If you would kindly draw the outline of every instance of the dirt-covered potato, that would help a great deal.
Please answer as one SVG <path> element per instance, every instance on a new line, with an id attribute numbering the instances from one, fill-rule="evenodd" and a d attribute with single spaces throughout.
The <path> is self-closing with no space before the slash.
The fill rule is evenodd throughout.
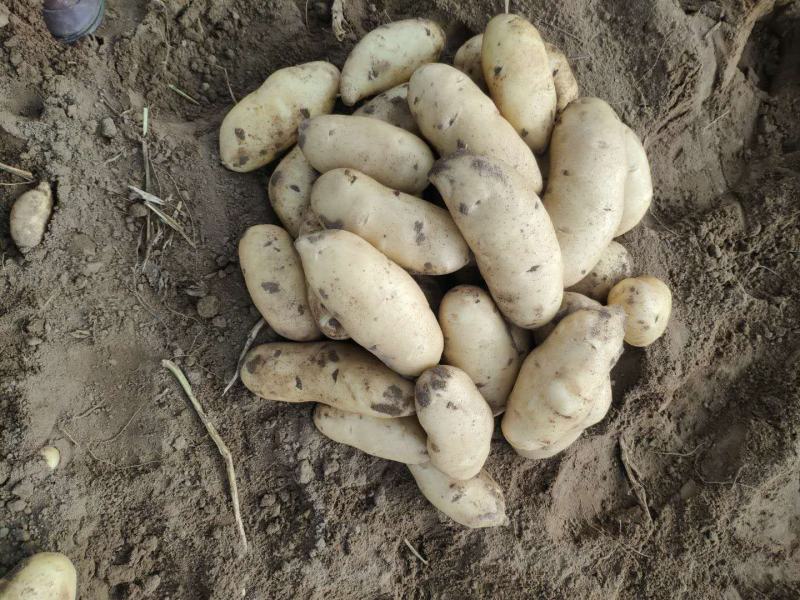
<path id="1" fill-rule="evenodd" d="M 413 194 L 421 192 L 427 185 L 427 175 L 434 162 L 433 153 L 423 140 L 405 130 L 385 122 L 367 117 L 340 115 L 326 115 L 302 122 L 300 129 L 299 144 L 310 164 L 318 171 L 322 173 L 338 168 L 349 168 L 358 170 L 370 176 L 388 187 Z"/>
<path id="2" fill-rule="evenodd" d="M 467 373 L 490 407 L 495 416 L 504 411 L 507 398 L 514 384 L 529 343 L 530 332 L 505 321 L 489 294 L 479 287 L 468 285 L 460 285 L 447 292 L 442 301 L 438 315 L 445 341 L 442 362 L 457 367 Z M 512 330 L 518 330 L 522 336 L 522 344 L 512 334 Z"/>
<path id="3" fill-rule="evenodd" d="M 445 33 L 436 22 L 426 19 L 408 19 L 385 24 L 368 33 L 354 47 L 347 58 L 342 69 L 340 89 L 342 100 L 347 106 L 352 106 L 360 99 L 383 91 L 408 81 L 414 71 L 423 64 L 436 61 L 444 47 Z"/>
<path id="4" fill-rule="evenodd" d="M 459 480 L 449 477 L 437 469 L 430 462 L 418 465 L 408 465 L 409 469 L 423 495 L 435 507 L 451 519 L 466 527 L 478 528 L 508 525 L 508 520 L 505 513 L 505 501 L 502 490 L 493 478 L 484 470 L 469 480 Z"/>
<path id="5" fill-rule="evenodd" d="M 578 98 L 580 94 L 577 81 L 566 57 L 559 48 L 552 44 L 545 42 L 545 46 L 552 75 L 555 88 L 557 101 L 556 106 L 557 112 L 563 111 L 569 103 Z"/>
<path id="6" fill-rule="evenodd" d="M 295 341 L 308 341 L 317 339 L 321 336 L 309 306 L 306 283 L 300 258 L 294 248 L 291 236 L 283 229 L 275 225 L 265 224 L 253 226 L 247 229 L 239 242 L 239 260 L 246 286 L 254 304 L 266 321 L 279 335 Z"/>
<path id="7" fill-rule="evenodd" d="M 70 559 L 61 553 L 47 552 L 42 552 L 33 555 L 19 563 L 13 571 L 0 580 L 0 599 L 5 600 L 75 600 L 77 596 L 77 573 Z"/>
<path id="8" fill-rule="evenodd" d="M 474 254 L 479 268 L 499 309 L 508 320 L 523 328 L 534 329 L 548 322 L 558 310 L 563 292 L 561 255 L 552 223 L 538 198 L 515 169 L 499 160 L 462 153 L 439 160 L 430 175 L 430 180 L 441 194 L 453 218 Z"/>
<path id="9" fill-rule="evenodd" d="M 13 204 L 10 214 L 10 233 L 13 240 L 20 250 L 24 251 L 34 247 L 41 243 L 53 209 L 53 199 L 51 189 L 47 182 L 41 182 L 37 187 L 22 194 Z"/>
<path id="10" fill-rule="evenodd" d="M 619 308 L 603 308 L 599 310 L 581 309 L 564 318 L 542 344 L 533 350 L 525 360 L 510 396 L 502 423 L 503 434 L 512 446 L 525 456 L 531 458 L 546 458 L 566 447 L 569 437 L 573 440 L 607 410 L 610 372 L 622 351 L 624 314 Z"/>
<path id="11" fill-rule="evenodd" d="M 466 75 L 457 69 L 448 65 L 436 63 L 423 66 L 415 72 L 410 81 L 408 97 L 409 107 L 426 139 L 436 147 L 442 157 L 446 157 L 460 150 L 505 161 L 517 170 L 531 191 L 538 194 L 542 188 L 542 177 L 532 151 L 516 132 L 512 126 L 499 112 L 493 101 Z"/>
<path id="12" fill-rule="evenodd" d="M 565 291 L 563 295 L 561 306 L 556 314 L 550 322 L 534 331 L 533 336 L 535 341 L 539 346 L 546 339 L 560 321 L 570 314 L 581 309 L 599 309 L 603 306 L 600 302 L 581 294 L 575 292 Z M 445 343 L 445 354 L 447 349 L 447 337 Z"/>
<path id="13" fill-rule="evenodd" d="M 478 34 L 467 40 L 457 51 L 454 57 L 453 66 L 470 77 L 476 85 L 478 85 L 483 92 L 487 91 L 486 83 L 483 74 L 481 59 L 481 50 L 483 39 L 483 34 Z"/>
<path id="14" fill-rule="evenodd" d="M 470 250 L 448 211 L 422 199 L 387 187 L 365 174 L 353 169 L 334 169 L 323 174 L 312 187 L 311 206 L 324 226 L 331 229 L 343 229 L 359 235 L 399 265 L 412 272 L 433 275 L 442 275 L 454 272 L 467 264 L 470 259 Z"/>
<path id="15" fill-rule="evenodd" d="M 339 70 L 333 65 L 324 61 L 317 61 L 276 70 L 260 87 L 237 103 L 227 114 L 220 128 L 219 150 L 223 165 L 236 172 L 249 172 L 269 163 L 281 152 L 292 146 L 297 139 L 297 128 L 303 120 L 322 114 L 330 113 L 333 108 L 339 83 Z"/>
<path id="16" fill-rule="evenodd" d="M 588 97 L 575 100 L 566 107 L 554 129 L 551 142 L 548 185 L 544 198 L 544 204 L 555 228 L 563 258 L 565 288 L 574 285 L 589 273 L 613 238 L 622 217 L 624 206 L 624 191 L 627 168 L 623 127 L 613 109 L 603 100 Z"/>
<path id="17" fill-rule="evenodd" d="M 351 338 L 374 354 L 394 371 L 406 376 L 416 376 L 426 369 L 438 364 L 443 348 L 443 338 L 441 330 L 423 292 L 408 273 L 359 236 L 343 230 L 330 230 L 297 238 L 295 245 L 301 257 L 308 282 Z"/>
<path id="18" fill-rule="evenodd" d="M 653 195 L 653 187 L 649 162 L 644 148 L 637 134 L 627 126 L 623 125 L 628 170 L 625 182 L 624 207 L 622 219 L 615 233 L 615 237 L 622 235 L 630 230 L 638 224 L 647 212 L 651 203 Z"/>
<path id="19" fill-rule="evenodd" d="M 309 206 L 311 187 L 319 174 L 308 162 L 299 147 L 295 146 L 280 162 L 270 178 L 268 185 L 268 196 L 273 209 L 283 225 L 293 238 L 297 237 L 306 211 Z"/>
<path id="20" fill-rule="evenodd" d="M 556 109 L 556 91 L 545 45 L 536 27 L 523 17 L 512 14 L 499 14 L 490 20 L 484 33 L 481 54 L 482 71 L 490 94 L 500 112 L 535 153 L 542 153 L 547 147 L 554 122 Z"/>
<path id="21" fill-rule="evenodd" d="M 383 121 L 406 130 L 415 135 L 421 135 L 415 120 L 408 107 L 407 98 L 409 83 L 403 83 L 376 96 L 356 110 L 352 115 L 367 117 Z"/>
<path id="22" fill-rule="evenodd" d="M 601 254 L 596 264 L 586 276 L 577 283 L 569 287 L 567 291 L 573 292 L 584 295 L 601 303 L 605 303 L 609 292 L 615 284 L 633 274 L 633 262 L 632 258 L 624 246 L 612 240 Z"/>
<path id="23" fill-rule="evenodd" d="M 625 342 L 633 346 L 642 347 L 650 345 L 665 332 L 672 308 L 672 295 L 668 286 L 660 280 L 651 276 L 641 276 L 633 278 L 624 279 L 615 285 L 608 294 L 608 306 L 620 306 L 625 312 L 627 316 L 625 323 Z"/>
<path id="24" fill-rule="evenodd" d="M 318 402 L 346 411 L 379 418 L 400 417 L 414 415 L 414 384 L 393 372 L 365 350 L 349 343 L 328 341 L 312 343 L 271 343 L 257 346 L 246 355 L 241 372 L 242 383 L 252 392 L 262 398 L 293 403 Z"/>
<path id="25" fill-rule="evenodd" d="M 402 417 L 389 419 L 373 417 L 341 410 L 319 403 L 315 408 L 313 416 L 314 424 L 321 433 L 334 441 L 354 447 L 366 453 L 382 458 L 408 464 L 418 464 L 428 462 L 429 458 L 426 446 L 426 435 L 415 416 Z"/>

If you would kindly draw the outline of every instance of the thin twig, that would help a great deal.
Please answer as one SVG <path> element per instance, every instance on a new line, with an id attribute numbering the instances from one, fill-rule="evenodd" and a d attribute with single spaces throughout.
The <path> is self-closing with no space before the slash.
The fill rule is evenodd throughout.
<path id="1" fill-rule="evenodd" d="M 720 120 L 725 117 L 730 113 L 730 109 L 728 109 L 725 111 L 706 125 L 704 126 L 703 130 L 705 131 Z"/>
<path id="2" fill-rule="evenodd" d="M 145 106 L 143 108 L 143 137 L 147 136 L 149 128 L 149 107 Z"/>
<path id="3" fill-rule="evenodd" d="M 182 97 L 196 105 L 201 105 L 198 101 L 185 92 L 181 90 L 172 84 L 168 84 L 168 88 L 170 89 Z"/>
<path id="4" fill-rule="evenodd" d="M 429 561 L 422 557 L 420 554 L 411 544 L 406 538 L 402 538 L 405 544 L 414 555 L 416 557 L 425 565 L 429 565 Z"/>
<path id="5" fill-rule="evenodd" d="M 238 359 L 235 373 L 224 389 L 222 396 L 225 396 L 228 391 L 230 390 L 240 377 L 241 367 L 246 355 L 258 334 L 266 322 L 263 318 L 260 318 L 250 331 Z"/>
<path id="6" fill-rule="evenodd" d="M 650 450 L 655 454 L 671 456 L 683 457 L 687 457 L 692 456 L 701 448 L 705 445 L 705 442 L 701 442 L 690 452 L 685 452 L 685 453 L 665 451 L 655 450 Z"/>
<path id="7" fill-rule="evenodd" d="M 33 180 L 34 174 L 26 170 L 11 166 L 0 162 L 0 170 L 19 176 L 28 180 Z"/>
<path id="8" fill-rule="evenodd" d="M 223 72 L 225 77 L 226 85 L 233 103 L 235 104 L 238 102 L 235 96 L 231 86 L 227 69 L 221 65 L 217 65 Z"/>
<path id="9" fill-rule="evenodd" d="M 110 443 L 118 439 L 121 434 L 127 429 L 142 409 L 144 407 L 144 403 L 137 408 L 122 428 L 112 437 L 105 440 L 101 440 L 97 443 L 101 443 L 105 444 Z"/>
<path id="10" fill-rule="evenodd" d="M 620 436 L 619 443 L 621 454 L 621 458 L 625 472 L 639 504 L 646 516 L 648 521 L 652 522 L 652 518 L 647 501 L 646 489 L 639 479 L 638 469 L 630 455 L 629 449 L 625 441 L 623 436 Z"/>
<path id="11" fill-rule="evenodd" d="M 147 465 L 161 463 L 163 459 L 157 459 L 129 465 L 121 465 L 95 455 L 89 446 L 84 446 L 77 441 L 66 429 L 64 426 L 58 425 L 59 431 L 63 434 L 79 449 L 85 449 L 91 458 L 96 461 L 110 466 L 117 470 L 125 470 L 142 467 Z"/>
<path id="12" fill-rule="evenodd" d="M 628 550 L 644 558 L 652 559 L 653 557 L 638 550 L 620 541 L 616 538 L 609 532 L 603 528 L 595 526 L 591 522 L 587 521 L 587 523 L 590 527 L 596 531 L 601 532 L 607 536 L 613 541 L 617 544 L 624 549 Z"/>

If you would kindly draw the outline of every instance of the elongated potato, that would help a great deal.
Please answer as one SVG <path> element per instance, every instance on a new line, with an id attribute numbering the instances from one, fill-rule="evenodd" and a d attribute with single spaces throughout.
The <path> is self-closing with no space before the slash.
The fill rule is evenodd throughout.
<path id="1" fill-rule="evenodd" d="M 443 349 L 442 333 L 423 293 L 408 273 L 360 237 L 344 230 L 330 230 L 297 238 L 295 245 L 301 257 L 308 282 L 351 338 L 374 354 L 394 371 L 406 376 L 415 376 L 438 363 Z"/>
<path id="2" fill-rule="evenodd" d="M 429 463 L 408 466 L 420 490 L 427 500 L 443 513 L 461 525 L 471 528 L 480 528 L 507 525 L 508 521 L 505 512 L 505 502 L 502 490 L 493 478 L 484 470 L 469 480 L 457 480 L 447 476 Z"/>
<path id="3" fill-rule="evenodd" d="M 564 442 L 572 436 L 573 440 L 602 413 L 607 410 L 610 372 L 622 351 L 624 312 L 618 308 L 597 310 L 585 309 L 576 311 L 562 320 L 542 345 L 533 350 L 525 360 L 510 396 L 501 426 L 504 435 L 513 447 L 527 456 L 540 457 L 549 456 L 566 447 Z"/>
<path id="4" fill-rule="evenodd" d="M 443 298 L 438 314 L 445 341 L 442 362 L 457 367 L 467 373 L 496 416 L 504 411 L 507 398 L 514 384 L 527 348 L 527 343 L 521 349 L 511 330 L 525 331 L 505 321 L 488 293 L 476 286 L 462 285 L 450 289 Z"/>
<path id="5" fill-rule="evenodd" d="M 620 306 L 627 315 L 625 326 L 625 342 L 633 346 L 642 347 L 650 345 L 665 332 L 670 316 L 672 305 L 672 295 L 668 286 L 660 280 L 651 276 L 642 276 L 622 280 L 613 287 L 608 295 L 608 306 Z"/>
<path id="6" fill-rule="evenodd" d="M 293 238 L 297 237 L 306 211 L 309 206 L 311 187 L 319 175 L 308 162 L 299 147 L 295 146 L 281 161 L 270 178 L 268 185 L 268 195 L 271 205 L 284 227 Z"/>
<path id="7" fill-rule="evenodd" d="M 367 174 L 388 187 L 413 194 L 420 193 L 427 185 L 427 175 L 434 162 L 434 157 L 430 149 L 422 139 L 400 128 L 379 120 L 366 117 L 341 115 L 325 115 L 302 122 L 300 129 L 299 144 L 311 165 L 322 173 L 338 168 L 352 168 Z"/>
<path id="8" fill-rule="evenodd" d="M 559 114 L 568 104 L 579 97 L 579 87 L 577 81 L 566 57 L 559 48 L 552 44 L 545 42 L 545 46 L 552 75 L 557 98 L 556 109 Z"/>
<path id="9" fill-rule="evenodd" d="M 327 341 L 312 343 L 271 343 L 257 346 L 246 355 L 241 372 L 242 383 L 252 392 L 262 398 L 293 403 L 318 402 L 346 411 L 379 418 L 402 417 L 414 414 L 414 385 L 389 369 L 365 350 L 348 343 Z"/>
<path id="10" fill-rule="evenodd" d="M 50 186 L 47 182 L 41 182 L 37 187 L 22 194 L 14 203 L 11 209 L 9 223 L 11 236 L 20 251 L 25 251 L 34 247 L 41 243 L 53 208 L 53 198 Z"/>
<path id="11" fill-rule="evenodd" d="M 561 306 L 556 314 L 550 322 L 534 331 L 533 336 L 536 343 L 540 345 L 549 335 L 560 321 L 570 314 L 581 309 L 598 309 L 602 308 L 602 304 L 596 300 L 575 292 L 565 291 L 563 295 Z M 447 340 L 445 346 L 445 354 L 447 350 Z"/>
<path id="12" fill-rule="evenodd" d="M 627 171 L 623 127 L 613 110 L 608 104 L 598 98 L 579 98 L 571 103 L 561 114 L 559 122 L 554 128 L 550 151 L 550 167 L 547 190 L 544 197 L 544 204 L 555 228 L 563 258 L 565 288 L 574 285 L 589 273 L 613 238 L 623 214 L 625 180 Z"/>
<path id="13" fill-rule="evenodd" d="M 421 199 L 384 186 L 369 176 L 353 169 L 334 169 L 323 174 L 312 187 L 311 206 L 324 226 L 333 229 L 343 229 L 359 235 L 402 267 L 413 272 L 434 275 L 441 275 L 451 273 L 465 266 L 470 260 L 469 248 L 447 210 Z"/>
<path id="14" fill-rule="evenodd" d="M 425 433 L 414 416 L 402 417 L 390 419 L 373 417 L 344 411 L 319 403 L 314 410 L 313 420 L 318 430 L 327 437 L 337 442 L 354 447 L 366 453 L 386 459 L 408 464 L 421 464 L 429 461 Z"/>
<path id="15" fill-rule="evenodd" d="M 224 166 L 236 172 L 249 172 L 269 163 L 281 152 L 292 146 L 297 139 L 298 126 L 304 119 L 332 112 L 339 83 L 339 71 L 334 65 L 323 61 L 317 61 L 277 70 L 256 90 L 237 103 L 226 116 L 220 128 L 220 156 Z"/>
<path id="16" fill-rule="evenodd" d="M 420 132 L 415 120 L 409 109 L 407 100 L 408 88 L 408 83 L 403 83 L 376 96 L 356 110 L 352 115 L 367 117 L 383 121 L 406 130 L 415 135 L 419 136 Z"/>
<path id="17" fill-rule="evenodd" d="M 478 34 L 466 41 L 457 51 L 454 57 L 453 66 L 470 77 L 473 81 L 483 92 L 487 91 L 486 82 L 483 75 L 481 60 L 481 49 L 483 41 L 483 34 Z"/>
<path id="18" fill-rule="evenodd" d="M 362 98 L 378 93 L 408 81 L 414 71 L 423 64 L 437 61 L 445 42 L 445 33 L 438 24 L 426 19 L 407 19 L 380 26 L 363 37 L 354 47 L 346 60 L 342 70 L 340 89 L 342 100 L 347 106 L 351 106 Z"/>
<path id="19" fill-rule="evenodd" d="M 556 91 L 545 45 L 536 27 L 523 17 L 512 14 L 499 14 L 490 20 L 484 33 L 481 54 L 482 71 L 491 96 L 500 112 L 535 153 L 542 153 L 547 147 L 554 122 L 557 102 Z"/>
<path id="20" fill-rule="evenodd" d="M 649 162 L 644 148 L 638 136 L 631 128 L 624 126 L 625 145 L 628 169 L 625 182 L 624 207 L 622 219 L 615 233 L 615 237 L 622 235 L 636 226 L 647 212 L 651 203 L 653 195 L 653 187 Z"/>
<path id="21" fill-rule="evenodd" d="M 547 213 L 536 195 L 514 169 L 501 161 L 462 153 L 449 158 L 439 160 L 430 175 L 430 180 L 441 194 L 453 218 L 476 257 L 477 264 L 499 309 L 508 320 L 523 328 L 534 329 L 548 322 L 559 309 L 563 290 L 561 258 L 557 240 Z"/>
<path id="22" fill-rule="evenodd" d="M 70 559 L 61 553 L 43 552 L 32 555 L 19 563 L 13 571 L 0 580 L 0 599 L 5 600 L 75 600 L 77 596 L 77 573 Z"/>
<path id="23" fill-rule="evenodd" d="M 535 193 L 540 193 L 542 188 L 542 177 L 532 151 L 514 130 L 510 123 L 502 117 L 493 103 L 468 76 L 453 67 L 438 63 L 423 66 L 415 72 L 410 81 L 408 97 L 409 107 L 426 139 L 432 143 L 443 158 L 460 150 L 505 161 L 518 171 L 529 188 Z"/>
<path id="24" fill-rule="evenodd" d="M 577 283 L 569 287 L 568 291 L 584 295 L 601 303 L 605 302 L 609 292 L 615 284 L 633 274 L 633 260 L 625 247 L 615 241 L 611 241 L 602 253 L 596 264 L 586 276 Z"/>
<path id="25" fill-rule="evenodd" d="M 309 307 L 306 284 L 301 261 L 293 246 L 291 237 L 285 230 L 275 225 L 265 224 L 248 228 L 239 243 L 239 261 L 248 291 L 254 304 L 267 322 L 279 335 L 295 341 L 309 341 L 320 338 L 320 333 Z"/>

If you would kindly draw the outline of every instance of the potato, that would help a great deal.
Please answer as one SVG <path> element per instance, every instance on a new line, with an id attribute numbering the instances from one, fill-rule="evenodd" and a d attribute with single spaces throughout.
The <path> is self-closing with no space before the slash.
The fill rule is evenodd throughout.
<path id="1" fill-rule="evenodd" d="M 623 214 L 625 178 L 627 173 L 623 127 L 613 110 L 602 100 L 595 98 L 579 98 L 571 103 L 562 113 L 553 131 L 550 152 L 550 167 L 547 190 L 544 197 L 544 204 L 555 228 L 561 249 L 564 268 L 564 286 L 569 287 L 581 280 L 596 264 L 614 236 Z"/>
<path id="2" fill-rule="evenodd" d="M 20 251 L 25 251 L 34 247 L 41 243 L 52 212 L 53 204 L 52 192 L 48 183 L 42 181 L 37 187 L 22 194 L 13 204 L 10 214 L 10 235 Z"/>
<path id="3" fill-rule="evenodd" d="M 458 480 L 450 478 L 429 463 L 408 466 L 420 490 L 429 502 L 454 521 L 469 528 L 478 528 L 499 526 L 509 524 L 505 512 L 505 502 L 502 489 L 486 471 L 482 471 L 476 476 L 467 480 Z"/>
<path id="4" fill-rule="evenodd" d="M 271 205 L 284 227 L 293 238 L 297 238 L 306 210 L 309 206 L 311 187 L 319 175 L 308 162 L 299 147 L 295 146 L 281 161 L 270 178 L 268 185 L 268 195 Z"/>
<path id="5" fill-rule="evenodd" d="M 318 402 L 346 411 L 379 418 L 403 417 L 414 414 L 414 385 L 390 370 L 368 352 L 349 343 L 328 341 L 312 343 L 271 343 L 257 346 L 246 355 L 241 372 L 242 383 L 252 392 L 262 398 L 293 403 Z"/>
<path id="6" fill-rule="evenodd" d="M 584 295 L 601 303 L 605 302 L 609 292 L 616 283 L 633 274 L 633 260 L 625 247 L 615 241 L 611 241 L 603 252 L 595 265 L 587 275 L 577 283 L 569 287 L 568 291 Z"/>
<path id="7" fill-rule="evenodd" d="M 339 322 L 321 301 L 315 291 L 309 286 L 307 286 L 307 295 L 311 312 L 318 327 L 325 337 L 336 340 L 348 340 L 350 337 Z"/>
<path id="8" fill-rule="evenodd" d="M 442 333 L 423 293 L 408 273 L 360 237 L 344 230 L 330 230 L 297 238 L 295 245 L 301 257 L 308 282 L 351 338 L 374 354 L 393 370 L 405 376 L 415 376 L 438 363 L 443 349 Z"/>
<path id="9" fill-rule="evenodd" d="M 279 335 L 295 341 L 309 341 L 320 338 L 320 333 L 310 309 L 307 294 L 307 289 L 301 261 L 293 246 L 291 237 L 285 230 L 275 225 L 266 224 L 253 226 L 246 230 L 239 243 L 239 261 L 248 291 L 254 304 L 266 321 Z"/>
<path id="10" fill-rule="evenodd" d="M 420 132 L 415 120 L 409 109 L 407 101 L 408 83 L 404 83 L 380 94 L 354 111 L 353 115 L 367 117 L 383 121 L 406 130 L 415 135 L 419 136 Z"/>
<path id="11" fill-rule="evenodd" d="M 434 275 L 449 274 L 465 266 L 470 261 L 470 250 L 447 210 L 421 199 L 384 186 L 367 175 L 353 169 L 334 169 L 323 174 L 312 187 L 311 206 L 324 226 L 331 229 L 343 229 L 359 235 L 402 267 L 413 272 Z"/>
<path id="12" fill-rule="evenodd" d="M 435 22 L 425 19 L 407 19 L 393 22 L 379 27 L 365 35 L 354 47 L 347 58 L 342 69 L 340 92 L 342 100 L 347 106 L 352 106 L 360 99 L 383 91 L 408 81 L 414 71 L 420 66 L 437 60 L 444 46 L 445 34 L 441 27 Z"/>
<path id="13" fill-rule="evenodd" d="M 339 71 L 334 65 L 323 61 L 317 61 L 277 70 L 256 90 L 241 100 L 228 112 L 220 128 L 220 157 L 224 166 L 236 172 L 249 172 L 269 163 L 281 152 L 292 146 L 297 139 L 298 126 L 304 119 L 332 112 L 339 83 Z"/>
<path id="14" fill-rule="evenodd" d="M 313 420 L 317 428 L 321 433 L 334 441 L 354 447 L 366 453 L 382 458 L 408 464 L 419 464 L 429 461 L 425 433 L 414 416 L 402 417 L 389 419 L 373 417 L 341 410 L 319 403 L 314 410 Z"/>
<path id="15" fill-rule="evenodd" d="M 430 175 L 430 180 L 441 194 L 457 225 L 475 255 L 478 266 L 499 309 L 508 320 L 522 328 L 533 329 L 547 323 L 559 309 L 563 290 L 561 257 L 557 240 L 550 220 L 540 201 L 523 179 L 511 166 L 499 160 L 462 153 L 449 158 L 439 160 Z"/>
<path id="16" fill-rule="evenodd" d="M 417 70 L 410 80 L 408 98 L 409 106 L 423 134 L 444 157 L 461 150 L 505 161 L 518 171 L 529 188 L 538 195 L 542 188 L 542 177 L 532 151 L 500 114 L 494 104 L 467 75 L 450 66 L 439 63 L 426 65 Z"/>
<path id="17" fill-rule="evenodd" d="M 523 17 L 507 13 L 497 15 L 488 22 L 484 35 L 481 52 L 481 61 L 483 73 L 490 95 L 501 113 L 535 153 L 542 153 L 547 147 L 554 122 L 557 102 L 556 91 L 545 45 L 536 27 Z"/>
<path id="18" fill-rule="evenodd" d="M 617 308 L 599 310 L 581 309 L 564 318 L 542 344 L 531 352 L 524 362 L 509 398 L 501 426 L 504 435 L 511 445 L 524 455 L 537 458 L 550 456 L 566 447 L 569 439 L 576 440 L 580 432 L 596 421 L 598 414 L 604 414 L 609 402 L 610 372 L 622 351 L 624 312 Z"/>
<path id="19" fill-rule="evenodd" d="M 359 170 L 391 188 L 414 194 L 421 192 L 427 185 L 427 175 L 434 162 L 433 153 L 423 140 L 407 131 L 376 119 L 358 116 L 336 115 L 326 115 L 302 122 L 300 129 L 299 144 L 311 165 L 322 173 L 338 168 L 349 168 Z"/>
<path id="20" fill-rule="evenodd" d="M 20 562 L 13 571 L 0 580 L 0 599 L 5 600 L 75 600 L 77 596 L 77 573 L 70 559 L 61 553 L 49 552 L 43 552 L 32 555 Z"/>
<path id="21" fill-rule="evenodd" d="M 428 435 L 427 446 L 431 462 L 440 471 L 450 477 L 460 480 L 470 479 L 479 473 L 489 454 L 494 424 L 492 411 L 467 373 L 456 367 L 439 365 L 422 373 L 417 380 L 415 389 L 416 411 L 420 424 Z"/>
<path id="22" fill-rule="evenodd" d="M 545 42 L 545 47 L 555 87 L 557 102 L 556 109 L 559 114 L 568 104 L 579 97 L 579 87 L 572 70 L 566 57 L 559 48 L 552 44 Z"/>
<path id="23" fill-rule="evenodd" d="M 528 345 L 525 341 L 520 347 L 512 334 L 512 330 L 529 333 L 505 321 L 488 293 L 476 286 L 461 285 L 451 289 L 443 298 L 438 314 L 445 341 L 442 362 L 457 367 L 467 373 L 496 416 L 504 411 L 507 398 L 514 384 Z"/>
<path id="24" fill-rule="evenodd" d="M 623 216 L 614 236 L 620 236 L 627 232 L 637 225 L 648 211 L 653 195 L 653 187 L 649 162 L 644 148 L 639 138 L 633 130 L 623 124 L 628 169 L 625 184 Z"/>
<path id="25" fill-rule="evenodd" d="M 48 468 L 53 471 L 58 468 L 61 461 L 61 454 L 58 448 L 54 446 L 44 446 L 39 450 L 38 454 L 44 461 Z"/>
<path id="26" fill-rule="evenodd" d="M 603 306 L 600 302 L 578 293 L 565 291 L 563 295 L 561 306 L 556 314 L 550 322 L 534 331 L 533 336 L 535 341 L 539 346 L 546 339 L 560 321 L 567 316 L 581 309 L 599 309 Z M 445 355 L 447 350 L 447 338 L 445 344 Z"/>
<path id="27" fill-rule="evenodd" d="M 633 278 L 624 279 L 615 285 L 608 294 L 608 306 L 620 306 L 627 315 L 624 341 L 633 346 L 642 347 L 650 345 L 665 332 L 672 308 L 672 295 L 668 286 L 660 280 L 651 276 L 641 276 Z"/>
<path id="28" fill-rule="evenodd" d="M 453 66 L 470 77 L 473 81 L 483 92 L 487 92 L 486 82 L 483 75 L 481 60 L 481 50 L 483 39 L 483 34 L 478 34 L 468 40 L 459 48 L 454 57 Z"/>

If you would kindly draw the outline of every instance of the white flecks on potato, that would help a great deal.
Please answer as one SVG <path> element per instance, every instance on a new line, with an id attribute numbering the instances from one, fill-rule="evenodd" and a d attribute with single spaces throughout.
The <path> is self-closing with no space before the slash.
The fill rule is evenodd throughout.
<path id="1" fill-rule="evenodd" d="M 293 238 L 297 237 L 306 211 L 309 206 L 311 187 L 319 175 L 308 162 L 299 147 L 296 146 L 282 159 L 269 179 L 268 188 L 268 196 L 273 209 L 283 225 Z"/>
<path id="2" fill-rule="evenodd" d="M 47 182 L 41 182 L 37 187 L 22 194 L 13 204 L 10 214 L 10 234 L 17 247 L 22 251 L 30 249 L 41 243 L 53 208 L 53 199 L 51 189 Z"/>
<path id="3" fill-rule="evenodd" d="M 647 212 L 652 201 L 653 193 L 653 187 L 649 162 L 644 148 L 639 138 L 633 130 L 623 124 L 628 169 L 625 184 L 624 207 L 622 219 L 615 233 L 615 237 L 622 235 L 635 227 L 641 220 Z"/>
<path id="4" fill-rule="evenodd" d="M 601 303 L 605 303 L 609 292 L 615 284 L 633 274 L 633 260 L 625 247 L 615 241 L 611 241 L 601 254 L 596 264 L 586 276 L 575 284 L 569 287 L 568 291 L 584 295 Z"/>
<path id="5" fill-rule="evenodd" d="M 380 120 L 401 128 L 419 136 L 420 132 L 415 120 L 408 106 L 407 98 L 409 83 L 403 83 L 376 96 L 356 110 L 352 115 L 367 117 Z"/>
<path id="6" fill-rule="evenodd" d="M 47 552 L 42 552 L 33 555 L 20 562 L 13 571 L 0 580 L 0 599 L 5 600 L 75 600 L 77 596 L 77 574 L 75 568 L 69 558 L 61 553 Z"/>
<path id="7" fill-rule="evenodd" d="M 633 278 L 624 279 L 615 285 L 608 294 L 608 306 L 618 306 L 624 310 L 627 316 L 625 324 L 625 342 L 633 346 L 642 347 L 650 345 L 665 333 L 671 312 L 672 304 L 672 295 L 668 286 L 659 279 L 649 276 L 642 276 Z"/>

